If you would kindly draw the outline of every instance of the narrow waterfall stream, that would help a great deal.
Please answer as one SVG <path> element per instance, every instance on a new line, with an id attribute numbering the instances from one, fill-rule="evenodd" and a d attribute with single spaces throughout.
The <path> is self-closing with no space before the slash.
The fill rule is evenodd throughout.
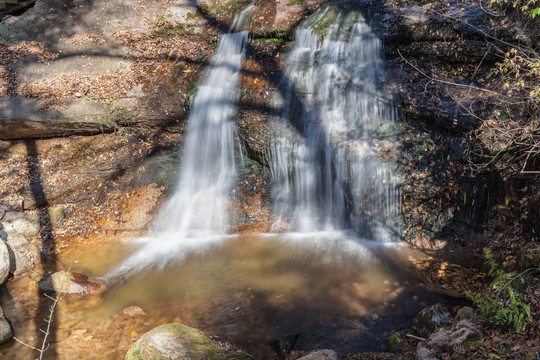
<path id="1" fill-rule="evenodd" d="M 177 261 L 191 252 L 203 251 L 206 247 L 223 240 L 227 223 L 227 204 L 229 193 L 237 176 L 235 161 L 235 147 L 236 127 L 234 122 L 236 113 L 237 85 L 248 32 L 241 31 L 228 33 L 221 36 L 218 47 L 211 61 L 209 74 L 204 84 L 198 87 L 193 103 L 188 123 L 189 127 L 185 141 L 179 178 L 173 194 L 160 211 L 148 237 L 137 240 L 144 245 L 107 275 L 109 279 L 119 276 L 129 276 L 154 267 L 163 268 L 171 261 Z M 247 12 L 251 11 L 253 7 L 248 7 L 245 11 L 237 16 L 231 27 L 231 31 L 244 21 Z"/>
<path id="2" fill-rule="evenodd" d="M 244 348 L 258 359 L 280 359 L 284 356 L 276 351 L 276 340 L 285 337 L 293 339 L 295 350 L 333 349 L 341 355 L 350 352 L 384 350 L 384 340 L 394 331 L 408 327 L 414 315 L 425 305 L 441 299 L 412 278 L 407 269 L 407 257 L 413 252 L 400 243 L 399 176 L 393 166 L 396 143 L 395 110 L 382 89 L 383 63 L 379 56 L 380 43 L 360 14 L 337 17 L 323 40 L 313 30 L 327 10 L 321 9 L 298 29 L 274 105 L 280 110 L 272 121 L 268 157 L 273 179 L 274 232 L 260 234 L 228 234 L 231 195 L 241 167 L 235 122 L 239 76 L 248 35 L 246 31 L 231 32 L 221 36 L 205 81 L 197 90 L 189 119 L 176 188 L 162 208 L 147 236 L 113 249 L 90 249 L 92 257 L 81 256 L 74 270 L 105 278 L 110 284 L 98 311 L 92 310 L 92 317 L 82 310 L 77 321 L 97 323 L 129 306 L 139 306 L 149 317 L 165 322 L 180 322 L 211 331 Z M 233 31 L 240 27 L 249 8 L 234 22 Z M 103 264 L 96 264 L 102 250 Z M 113 265 L 112 257 L 124 259 Z"/>

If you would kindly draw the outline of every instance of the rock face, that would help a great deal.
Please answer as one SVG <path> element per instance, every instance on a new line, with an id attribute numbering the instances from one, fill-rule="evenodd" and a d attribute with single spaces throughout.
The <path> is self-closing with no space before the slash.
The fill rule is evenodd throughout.
<path id="1" fill-rule="evenodd" d="M 201 331 L 183 324 L 166 324 L 156 328 L 145 334 L 134 343 L 126 355 L 125 360 L 179 360 L 234 359 L 247 359 L 249 358 L 238 354 L 232 356 L 227 354 L 212 338 L 205 333 Z"/>
<path id="2" fill-rule="evenodd" d="M 443 305 L 439 304 L 435 304 L 435 305 L 428 307 L 423 310 L 413 319 L 414 325 L 415 330 L 423 337 L 429 337 L 432 332 L 441 327 L 445 325 L 449 325 L 453 321 L 453 317 L 451 313 Z"/>

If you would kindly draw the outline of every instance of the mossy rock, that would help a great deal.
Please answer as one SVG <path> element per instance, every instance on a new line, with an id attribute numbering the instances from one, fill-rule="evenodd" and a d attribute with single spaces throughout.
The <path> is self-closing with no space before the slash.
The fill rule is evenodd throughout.
<path id="1" fill-rule="evenodd" d="M 532 242 L 531 243 L 525 244 L 520 251 L 518 256 L 517 265 L 519 271 L 524 271 L 531 268 L 536 268 L 540 267 L 540 243 Z"/>
<path id="2" fill-rule="evenodd" d="M 444 326 L 452 324 L 454 320 L 452 315 L 449 311 L 444 305 L 440 304 L 435 304 L 424 309 L 413 319 L 414 327 L 420 336 L 427 338 L 434 332 Z"/>
<path id="3" fill-rule="evenodd" d="M 407 334 L 414 334 L 414 330 L 403 330 L 405 331 L 395 332 L 389 337 L 386 342 L 386 351 L 393 353 L 403 353 L 410 352 L 415 350 L 415 345 L 413 339 L 407 336 Z"/>
<path id="4" fill-rule="evenodd" d="M 194 360 L 249 359 L 249 357 L 241 355 L 237 353 L 231 354 L 224 349 L 206 333 L 186 325 L 173 323 L 159 326 L 141 336 L 131 347 L 125 356 L 125 360 Z"/>

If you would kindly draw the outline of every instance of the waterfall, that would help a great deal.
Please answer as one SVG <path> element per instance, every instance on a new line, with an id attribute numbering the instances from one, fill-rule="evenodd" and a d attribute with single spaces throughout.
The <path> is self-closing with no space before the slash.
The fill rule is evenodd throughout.
<path id="1" fill-rule="evenodd" d="M 282 83 L 282 97 L 275 102 L 284 109 L 275 122 L 268 156 L 274 181 L 273 196 L 277 218 L 276 225 L 300 232 L 328 231 L 351 229 L 359 236 L 384 242 L 398 239 L 399 222 L 398 179 L 392 168 L 391 163 L 382 159 L 382 149 L 388 146 L 395 130 L 395 110 L 391 103 L 383 98 L 378 84 L 383 72 L 383 63 L 379 55 L 380 41 L 370 32 L 370 28 L 361 17 L 351 23 L 350 18 L 337 18 L 322 42 L 308 24 L 297 31 L 295 44 L 288 59 L 287 67 Z M 319 16 L 315 16 L 315 22 L 327 14 L 325 9 Z"/>
<path id="2" fill-rule="evenodd" d="M 190 253 L 202 251 L 209 246 L 221 242 L 226 235 L 228 197 L 237 175 L 234 157 L 236 131 L 235 120 L 237 97 L 237 85 L 248 31 L 226 33 L 220 37 L 219 44 L 210 64 L 210 71 L 204 84 L 198 87 L 190 114 L 178 179 L 174 192 L 159 212 L 148 237 L 136 239 L 144 245 L 111 271 L 106 277 L 126 276 L 148 268 L 164 268 L 171 260 L 178 260 Z M 246 14 L 254 8 L 250 6 L 235 18 L 230 31 L 234 31 L 244 23 Z"/>

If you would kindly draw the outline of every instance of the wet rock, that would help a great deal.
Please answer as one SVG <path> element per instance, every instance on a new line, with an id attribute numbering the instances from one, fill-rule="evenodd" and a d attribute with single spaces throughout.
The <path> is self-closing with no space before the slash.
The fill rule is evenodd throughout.
<path id="1" fill-rule="evenodd" d="M 142 308 L 135 306 L 130 306 L 126 308 L 122 311 L 122 313 L 123 315 L 129 317 L 135 317 L 142 316 L 146 315 L 146 314 Z"/>
<path id="2" fill-rule="evenodd" d="M 48 275 L 38 282 L 38 287 L 43 290 L 59 292 L 78 295 L 96 295 L 100 294 L 106 290 L 106 287 L 104 283 L 98 280 L 91 279 L 86 275 L 78 273 L 70 273 L 61 271 L 50 275 Z"/>
<path id="3" fill-rule="evenodd" d="M 11 326 L 9 322 L 5 317 L 2 307 L 0 305 L 0 344 L 4 343 L 11 339 L 13 335 L 12 332 Z"/>
<path id="4" fill-rule="evenodd" d="M 520 251 L 518 255 L 517 265 L 519 271 L 524 271 L 528 269 L 536 267 L 540 267 L 540 243 L 534 242 L 530 242 L 532 243 L 525 244 Z"/>
<path id="5" fill-rule="evenodd" d="M 473 309 L 471 307 L 465 306 L 458 311 L 455 317 L 455 321 L 458 322 L 462 320 L 467 320 L 472 323 L 476 323 L 480 320 L 479 317 L 478 313 Z"/>
<path id="6" fill-rule="evenodd" d="M 286 335 L 281 337 L 274 341 L 274 345 L 280 354 L 284 357 L 288 356 L 292 351 L 294 348 L 294 346 L 297 341 L 299 337 L 299 334 L 296 334 L 292 335 Z"/>
<path id="7" fill-rule="evenodd" d="M 435 304 L 424 309 L 413 319 L 414 327 L 420 336 L 427 338 L 435 331 L 445 325 L 451 324 L 453 320 L 453 317 L 446 307 L 441 304 Z"/>
<path id="8" fill-rule="evenodd" d="M 64 206 L 60 205 L 51 208 L 48 212 L 49 217 L 52 225 L 55 226 L 61 225 L 65 218 L 65 210 Z"/>
<path id="9" fill-rule="evenodd" d="M 9 250 L 7 244 L 3 241 L 0 240 L 0 284 L 3 284 L 7 279 L 9 275 L 10 265 L 10 261 Z"/>
<path id="10" fill-rule="evenodd" d="M 335 351 L 327 349 L 323 349 L 309 354 L 300 358 L 299 360 L 337 360 L 338 358 L 337 354 Z"/>
<path id="11" fill-rule="evenodd" d="M 238 359 L 249 358 L 236 354 L 232 356 L 224 352 L 218 343 L 205 333 L 201 331 L 183 324 L 166 324 L 158 327 L 141 336 L 131 347 L 125 356 L 125 360 L 170 360 L 191 359 L 195 360 L 212 359 Z"/>

